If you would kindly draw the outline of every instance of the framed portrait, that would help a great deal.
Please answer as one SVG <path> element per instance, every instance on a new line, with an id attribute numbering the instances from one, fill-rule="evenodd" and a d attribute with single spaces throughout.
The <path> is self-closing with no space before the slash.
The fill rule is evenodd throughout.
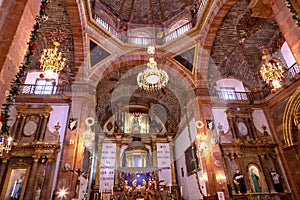
<path id="1" fill-rule="evenodd" d="M 30 170 L 30 165 L 28 165 L 24 163 L 24 165 L 19 165 L 13 166 L 15 165 L 10 166 L 7 172 L 2 192 L 1 193 L 0 199 L 7 200 L 16 200 L 23 199 L 24 197 L 27 182 Z"/>
<path id="2" fill-rule="evenodd" d="M 185 152 L 185 159 L 187 172 L 187 176 L 189 176 L 194 173 L 196 172 L 196 167 L 197 165 L 199 171 L 201 168 L 199 164 L 198 156 L 197 155 L 197 151 L 195 143 L 193 143 L 193 144 L 189 146 L 187 150 Z M 194 156 L 196 160 L 196 166 L 195 163 L 193 159 L 192 152 L 194 153 Z M 193 152 L 192 150 L 192 145 L 194 149 L 194 151 Z"/>

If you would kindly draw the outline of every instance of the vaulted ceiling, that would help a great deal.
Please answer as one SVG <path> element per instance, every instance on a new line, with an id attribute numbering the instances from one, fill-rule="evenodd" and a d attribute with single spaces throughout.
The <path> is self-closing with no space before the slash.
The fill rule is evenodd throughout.
<path id="1" fill-rule="evenodd" d="M 249 4 L 249 0 L 238 0 L 228 11 L 223 19 L 221 24 L 217 29 L 213 44 L 211 48 L 210 56 L 215 67 L 209 68 L 208 81 L 213 83 L 217 79 L 211 75 L 216 72 L 220 73 L 223 78 L 228 77 L 232 77 L 241 81 L 250 89 L 261 86 L 261 81 L 259 77 L 259 65 L 261 61 L 261 51 L 259 47 L 261 43 L 269 47 L 279 34 L 279 29 L 275 20 L 271 18 L 254 17 L 252 10 L 248 8 Z M 135 0 L 100 0 L 96 1 L 92 0 L 94 3 L 94 9 L 101 9 L 108 13 L 108 17 L 112 15 L 131 24 L 139 24 L 143 26 L 151 25 L 160 26 L 165 22 L 169 20 L 175 20 L 179 13 L 185 13 L 190 16 L 193 3 L 191 0 L 143 0 L 139 1 Z M 120 80 L 120 76 L 130 69 L 135 66 L 129 66 L 122 69 L 115 68 L 114 72 L 108 73 L 106 77 L 99 81 L 97 89 L 98 110 L 101 115 L 102 124 L 113 113 L 109 104 L 112 102 L 110 98 L 113 91 L 116 86 L 116 81 Z M 169 112 L 176 112 L 176 120 L 169 120 L 169 126 L 174 132 L 178 128 L 175 124 L 179 122 L 180 114 L 180 109 L 176 98 L 171 91 L 165 90 L 163 93 L 164 100 L 161 100 L 159 95 L 155 97 L 151 97 L 140 93 L 139 91 L 135 91 L 130 101 L 140 101 L 146 103 L 154 103 L 169 104 L 167 108 Z M 64 43 L 61 44 L 61 48 L 64 54 L 70 62 L 68 65 L 69 74 L 75 77 L 76 73 L 74 66 L 74 48 L 69 46 L 73 44 L 71 36 L 73 32 L 69 21 L 69 17 L 65 17 L 49 14 L 49 18 L 48 22 L 54 24 L 55 20 L 60 23 L 59 26 L 63 28 L 68 34 Z M 56 7 L 66 13 L 65 0 L 59 0 L 58 3 L 51 2 L 50 6 Z M 45 35 L 49 34 L 49 29 L 45 27 Z"/>
<path id="2" fill-rule="evenodd" d="M 128 22 L 131 24 L 156 25 L 162 25 L 163 22 L 170 20 L 175 17 L 179 14 L 184 14 L 190 15 L 190 8 L 194 4 L 194 0 L 97 0 L 92 1 L 94 2 L 95 9 L 104 9 L 108 11 L 112 15 L 120 19 L 121 21 Z"/>
<path id="3" fill-rule="evenodd" d="M 265 18 L 253 17 L 252 12 L 248 7 L 248 0 L 241 0 L 234 4 L 225 17 L 217 32 L 213 45 L 211 53 L 211 57 L 222 77 L 232 77 L 241 81 L 251 89 L 261 85 L 261 81 L 259 77 L 259 69 L 262 53 L 260 47 L 260 43 L 270 47 L 278 40 L 278 36 L 280 35 L 278 26 L 275 20 L 270 18 Z"/>

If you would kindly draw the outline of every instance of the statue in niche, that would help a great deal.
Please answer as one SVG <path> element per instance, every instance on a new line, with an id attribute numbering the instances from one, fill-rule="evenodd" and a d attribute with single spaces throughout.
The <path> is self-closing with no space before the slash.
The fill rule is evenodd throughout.
<path id="1" fill-rule="evenodd" d="M 133 124 L 132 131 L 134 133 L 140 133 L 141 128 L 140 124 L 142 120 L 142 115 L 138 113 L 134 113 L 133 115 L 133 119 L 131 120 L 133 120 Z"/>
<path id="2" fill-rule="evenodd" d="M 270 173 L 271 177 L 274 187 L 275 191 L 278 192 L 284 192 L 281 182 L 281 177 L 277 172 L 272 169 L 271 169 Z"/>
<path id="3" fill-rule="evenodd" d="M 15 181 L 11 191 L 9 200 L 19 200 L 21 195 L 22 188 L 24 179 L 24 175 L 21 176 Z"/>
<path id="4" fill-rule="evenodd" d="M 235 185 L 235 190 L 237 194 L 244 193 L 248 192 L 246 190 L 246 188 L 244 178 L 242 174 L 240 173 L 239 169 L 236 169 L 236 171 L 233 177 L 234 187 Z"/>
<path id="5" fill-rule="evenodd" d="M 250 176 L 253 184 L 254 192 L 261 192 L 259 185 L 259 176 L 255 173 L 253 168 L 251 168 L 250 171 Z"/>

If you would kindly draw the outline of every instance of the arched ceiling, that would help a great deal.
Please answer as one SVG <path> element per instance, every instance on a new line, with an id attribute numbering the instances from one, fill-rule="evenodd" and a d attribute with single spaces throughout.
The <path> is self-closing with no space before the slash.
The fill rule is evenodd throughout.
<path id="1" fill-rule="evenodd" d="M 181 16 L 186 14 L 190 16 L 190 8 L 194 4 L 194 0 L 93 0 L 93 4 L 95 9 L 99 9 L 104 8 L 112 15 L 124 22 L 132 24 L 162 25 L 164 21 L 165 22 L 169 20 L 176 20 L 176 18 L 180 14 Z"/>
<path id="2" fill-rule="evenodd" d="M 133 74 L 134 80 L 130 75 L 127 80 L 120 80 L 128 71 L 132 69 L 137 66 L 128 66 L 116 70 L 108 74 L 99 82 L 96 89 L 97 111 L 97 116 L 101 126 L 103 126 L 108 119 L 119 109 L 129 108 L 129 104 L 142 105 L 149 105 L 149 109 L 153 105 L 158 104 L 164 107 L 167 113 L 167 117 L 165 127 L 171 132 L 176 133 L 178 129 L 178 125 L 180 121 L 181 114 L 181 110 L 179 101 L 173 92 L 169 89 L 165 88 L 160 91 L 152 93 L 146 92 L 138 88 L 137 89 L 136 76 L 138 74 Z M 115 95 L 116 91 L 120 85 L 125 86 L 124 81 L 126 82 L 126 86 L 122 88 L 119 94 Z M 131 90 L 132 86 L 135 89 Z"/>
<path id="3" fill-rule="evenodd" d="M 261 81 L 259 77 L 259 68 L 261 60 L 261 56 L 260 43 L 268 46 L 272 45 L 273 40 L 275 40 L 279 32 L 278 26 L 275 20 L 270 18 L 264 18 L 252 17 L 252 11 L 248 7 L 249 2 L 246 0 L 241 0 L 234 4 L 231 8 L 223 20 L 216 34 L 211 51 L 211 57 L 222 77 L 232 77 L 241 81 L 251 89 L 260 85 L 261 85 Z"/>

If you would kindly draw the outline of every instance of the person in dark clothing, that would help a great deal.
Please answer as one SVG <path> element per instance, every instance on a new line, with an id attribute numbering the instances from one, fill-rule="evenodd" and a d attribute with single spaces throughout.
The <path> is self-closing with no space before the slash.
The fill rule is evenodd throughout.
<path id="1" fill-rule="evenodd" d="M 241 193 L 245 193 L 247 192 L 244 179 L 243 175 L 239 172 L 239 169 L 237 169 L 233 177 L 234 187 L 235 185 L 235 190 L 237 194 Z"/>

